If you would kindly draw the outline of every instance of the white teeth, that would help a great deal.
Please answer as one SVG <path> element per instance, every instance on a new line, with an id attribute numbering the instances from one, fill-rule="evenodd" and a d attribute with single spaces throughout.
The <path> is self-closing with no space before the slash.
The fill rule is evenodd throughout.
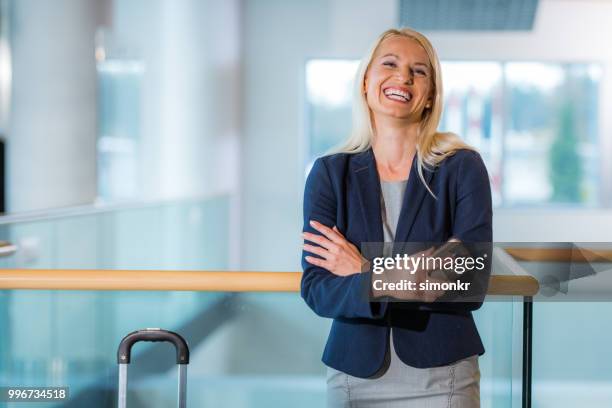
<path id="1" fill-rule="evenodd" d="M 408 101 L 411 99 L 411 95 L 408 93 L 395 88 L 389 88 L 384 91 L 384 92 L 386 96 L 399 96 Z"/>

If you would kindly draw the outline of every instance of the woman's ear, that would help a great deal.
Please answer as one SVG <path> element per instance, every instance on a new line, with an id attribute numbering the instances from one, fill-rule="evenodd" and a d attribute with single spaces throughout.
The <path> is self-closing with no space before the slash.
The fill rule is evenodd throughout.
<path id="1" fill-rule="evenodd" d="M 434 100 L 436 95 L 435 90 L 432 89 L 430 92 L 429 96 L 427 99 L 425 107 L 428 109 L 432 108 Z"/>

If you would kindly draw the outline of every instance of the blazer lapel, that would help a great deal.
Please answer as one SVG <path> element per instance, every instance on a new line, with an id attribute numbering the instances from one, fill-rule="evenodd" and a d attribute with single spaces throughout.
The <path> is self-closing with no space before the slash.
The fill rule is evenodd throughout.
<path id="1" fill-rule="evenodd" d="M 418 171 L 417 157 L 415 155 L 412 165 L 401 207 L 395 238 L 394 242 L 408 242 L 410 234 L 420 208 L 425 197 L 429 193 L 419 176 Z M 423 168 L 423 177 L 429 186 L 433 172 Z"/>
<path id="2" fill-rule="evenodd" d="M 354 155 L 351 162 L 352 167 L 351 172 L 356 188 L 364 223 L 366 227 L 366 235 L 369 242 L 383 242 L 384 239 L 382 225 L 381 208 L 381 204 L 380 200 L 381 194 L 380 182 L 372 150 L 371 148 L 363 152 Z"/>

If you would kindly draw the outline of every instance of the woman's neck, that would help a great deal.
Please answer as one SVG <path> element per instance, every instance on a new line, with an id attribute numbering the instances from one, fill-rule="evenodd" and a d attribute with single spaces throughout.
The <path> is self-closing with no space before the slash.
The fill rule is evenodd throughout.
<path id="1" fill-rule="evenodd" d="M 381 180 L 390 181 L 404 180 L 408 178 L 414 157 L 416 152 L 418 128 L 418 124 L 414 123 L 403 123 L 395 121 L 390 123 L 377 121 L 374 125 L 375 133 L 372 142 L 372 147 L 376 161 L 377 167 Z"/>

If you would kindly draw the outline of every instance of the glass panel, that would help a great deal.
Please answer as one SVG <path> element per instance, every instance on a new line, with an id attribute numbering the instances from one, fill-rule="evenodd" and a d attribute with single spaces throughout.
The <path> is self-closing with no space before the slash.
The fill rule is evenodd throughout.
<path id="1" fill-rule="evenodd" d="M 220 196 L 203 201 L 180 201 L 166 204 L 132 207 L 90 214 L 0 225 L 0 240 L 10 241 L 20 247 L 16 254 L 7 258 L 0 258 L 0 265 L 6 268 L 62 268 L 85 269 L 226 269 L 229 261 L 229 196 Z"/>
<path id="2" fill-rule="evenodd" d="M 321 358 L 331 321 L 316 316 L 296 293 L 113 292 L 0 290 L 0 342 L 0 383 L 5 385 L 52 386 L 70 386 L 71 399 L 60 407 L 106 407 L 115 405 L 117 388 L 116 350 L 122 337 L 133 330 L 149 327 L 160 327 L 180 332 L 188 341 L 193 352 L 188 376 L 189 406 L 268 407 L 300 407 L 325 406 L 325 369 Z M 229 197 L 223 196 L 202 202 L 183 202 L 43 220 L 0 225 L 0 238 L 19 244 L 20 249 L 14 257 L 1 258 L 1 267 L 56 268 L 160 269 L 227 269 L 229 264 Z M 481 361 L 483 407 L 510 407 L 512 402 L 513 334 L 512 303 L 494 302 L 474 313 L 487 350 Z M 167 345 L 145 343 L 135 346 L 133 363 L 129 371 L 129 407 L 166 407 L 175 404 L 177 375 L 172 349 Z M 32 404 L 20 403 L 19 408 Z"/>
<path id="3" fill-rule="evenodd" d="M 177 331 L 187 339 L 192 353 L 188 373 L 188 406 L 207 407 L 325 407 L 325 367 L 320 360 L 331 321 L 316 316 L 296 293 L 245 293 L 241 294 L 173 292 L 66 292 L 4 291 L 1 304 L 7 306 L 11 337 L 8 354 L 4 352 L 0 380 L 3 384 L 20 384 L 70 387 L 71 399 L 61 407 L 109 407 L 116 401 L 117 378 L 116 351 L 122 336 L 137 328 L 161 327 Z M 512 407 L 512 303 L 494 301 L 475 314 L 488 353 L 480 358 L 482 407 Z M 134 358 L 129 368 L 128 407 L 164 408 L 175 404 L 177 375 L 172 347 L 142 342 L 134 347 Z"/>
<path id="4" fill-rule="evenodd" d="M 580 406 L 597 407 L 609 406 L 612 399 L 612 371 L 609 364 L 612 360 L 612 329 L 609 323 L 612 312 L 612 304 L 593 302 L 584 303 L 572 302 L 539 302 L 534 305 L 533 358 L 533 406 L 540 408 L 571 408 Z"/>
<path id="5" fill-rule="evenodd" d="M 515 318 L 516 308 L 521 313 L 520 303 L 514 303 L 505 299 L 497 301 L 490 301 L 494 298 L 489 297 L 482 307 L 474 313 L 476 324 L 485 348 L 485 354 L 479 358 L 479 362 L 481 374 L 480 389 L 481 395 L 481 406 L 494 408 L 501 407 L 513 408 L 513 403 L 520 399 L 520 391 L 516 393 L 517 383 L 520 388 L 520 365 L 522 349 L 520 347 L 522 322 Z"/>
<path id="6" fill-rule="evenodd" d="M 2 350 L 2 364 L 0 368 L 0 384 L 20 386 L 68 386 L 70 390 L 70 400 L 58 406 L 73 407 L 111 407 L 116 399 L 117 378 L 116 353 L 120 340 L 131 331 L 148 327 L 160 327 L 184 333 L 195 347 L 209 334 L 206 330 L 216 330 L 217 321 L 231 312 L 229 308 L 220 315 L 214 315 L 229 298 L 222 293 L 136 292 L 25 291 L 2 291 L 0 299 L 4 314 L 0 320 L 3 326 L 2 332 L 11 334 Z M 129 386 L 131 390 L 141 388 L 138 381 L 163 375 L 175 366 L 174 353 L 169 345 L 157 346 L 147 342 L 135 346 L 130 380 L 135 382 Z M 158 405 L 144 404 L 133 401 L 130 406 L 168 406 L 157 401 Z M 163 396 L 162 400 L 175 396 L 176 382 L 174 388 Z M 27 405 L 20 403 L 14 405 L 20 407 Z"/>
<path id="7" fill-rule="evenodd" d="M 112 407 L 110 393 L 116 393 L 116 383 L 114 361 L 119 339 L 133 330 L 148 327 L 161 327 L 183 331 L 196 330 L 199 322 L 204 329 L 212 318 L 207 313 L 226 297 L 220 293 L 35 291 L 0 291 L 0 364 L 0 384 L 27 386 L 69 386 L 72 396 L 69 403 L 61 406 Z M 220 196 L 203 201 L 187 201 L 127 208 L 81 215 L 0 225 L 0 238 L 16 244 L 20 247 L 14 256 L 0 258 L 0 266 L 4 268 L 155 269 L 183 269 L 216 270 L 229 268 L 229 196 Z M 146 355 L 147 345 L 139 346 Z M 28 403 L 19 403 L 18 407 L 27 407 Z"/>

